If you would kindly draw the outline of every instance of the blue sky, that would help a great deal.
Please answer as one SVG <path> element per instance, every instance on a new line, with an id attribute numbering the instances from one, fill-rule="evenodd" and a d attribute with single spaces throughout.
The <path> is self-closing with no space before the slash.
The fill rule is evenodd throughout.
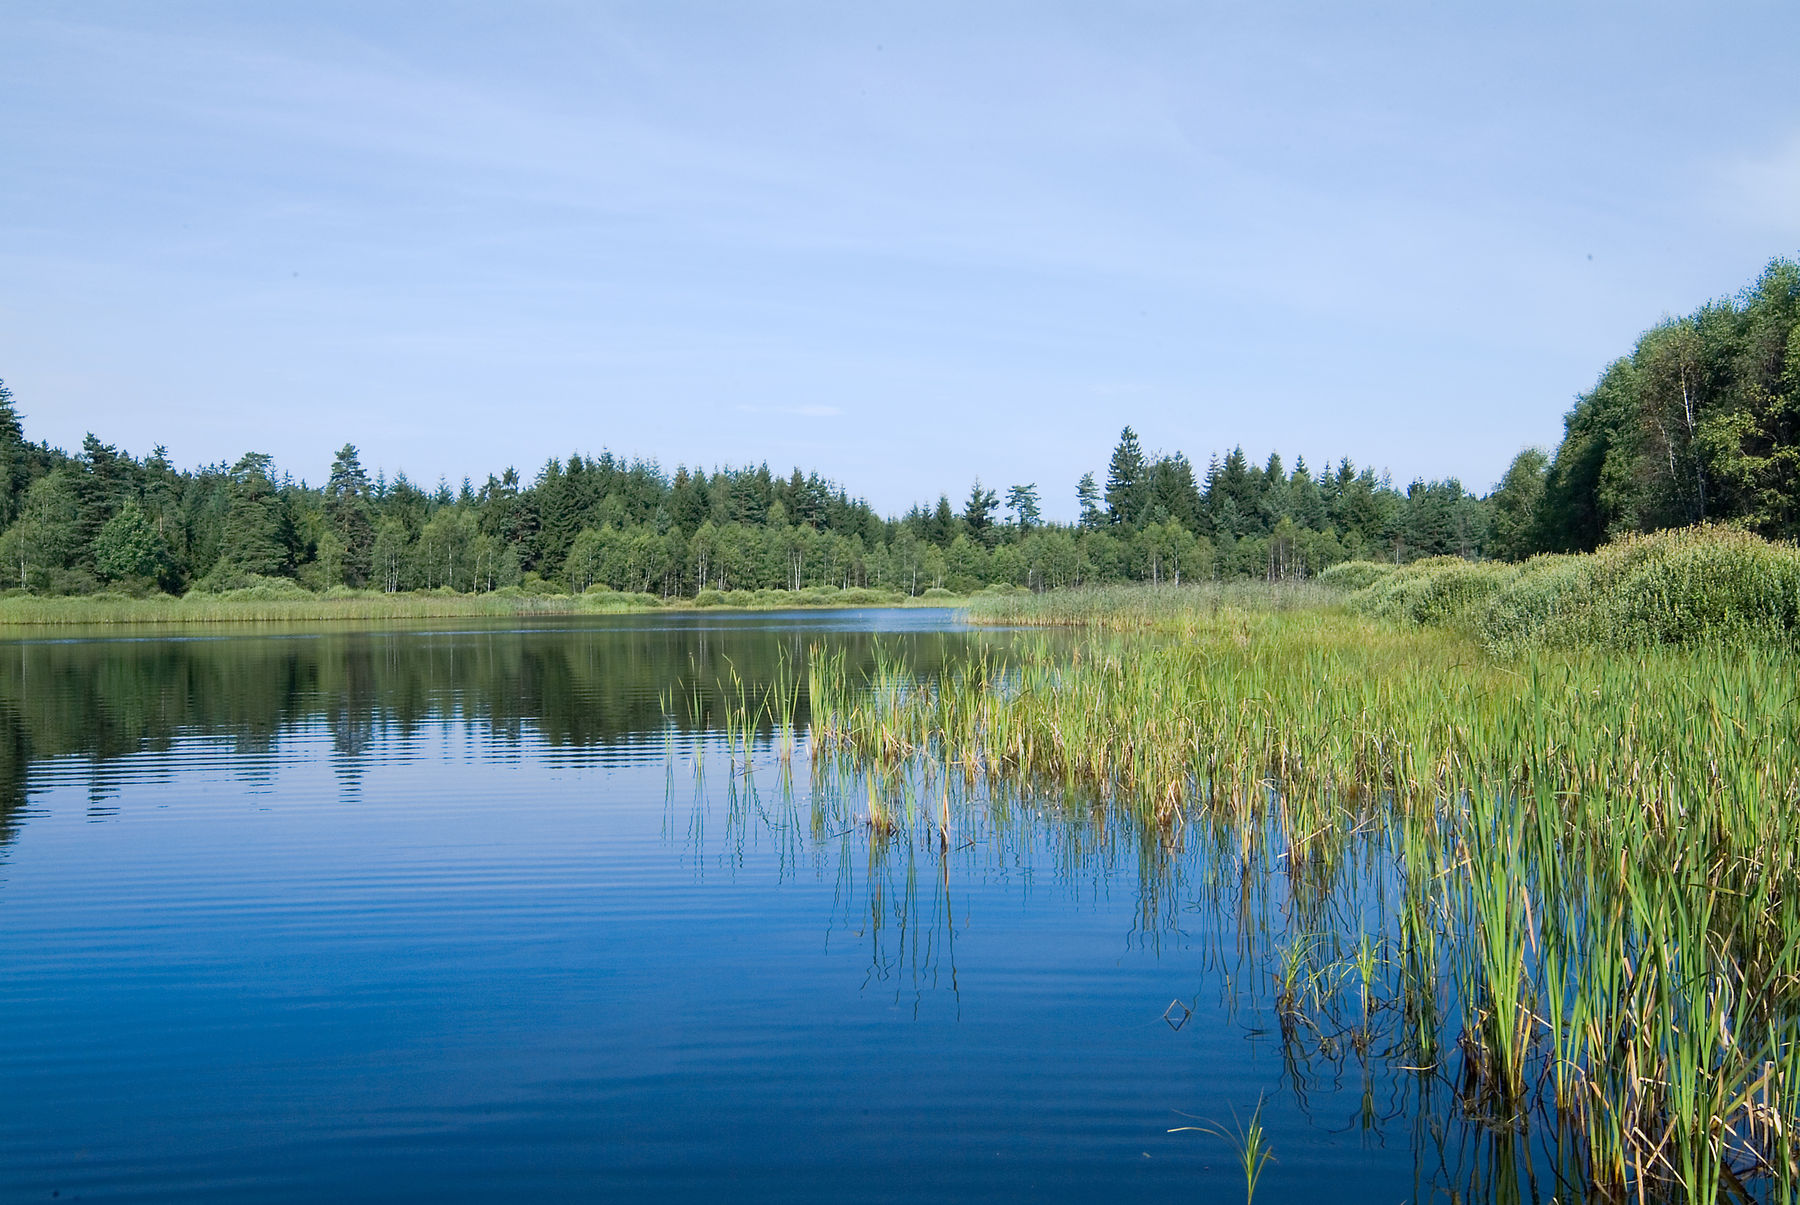
<path id="1" fill-rule="evenodd" d="M 1800 251 L 1800 93 L 1792 85 L 1800 5 L 1505 5 L 893 4 L 67 4 L 11 0 L 0 11 L 6 82 L 0 88 L 0 365 L 34 436 L 72 448 L 89 429 L 140 454 L 162 441 L 179 464 L 213 462 L 256 448 L 316 482 L 341 442 L 428 483 L 601 448 L 678 463 L 817 467 L 889 512 L 970 485 L 1036 481 L 1052 517 L 1072 517 L 1075 478 L 1103 463 L 1124 422 L 1155 449 L 1335 458 L 1488 488 L 1521 446 L 1554 443 L 1571 399 L 1657 318 L 1746 285 L 1770 257 Z"/>

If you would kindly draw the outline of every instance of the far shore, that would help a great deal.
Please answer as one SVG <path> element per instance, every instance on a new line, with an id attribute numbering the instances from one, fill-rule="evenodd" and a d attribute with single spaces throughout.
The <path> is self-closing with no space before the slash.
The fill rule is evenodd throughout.
<path id="1" fill-rule="evenodd" d="M 16 595 L 0 598 L 0 630 L 37 627 L 127 624 L 215 624 L 350 620 L 397 620 L 469 617 L 566 616 L 705 611 L 756 611 L 854 609 L 877 607 L 937 608 L 966 606 L 968 597 L 936 589 L 918 596 L 885 590 L 814 588 L 797 591 L 776 590 L 704 591 L 698 596 L 670 597 L 607 591 L 581 594 L 544 594 L 505 590 L 484 593 L 339 591 L 322 594 L 251 589 L 224 594 L 155 595 L 140 597 L 116 594 L 77 596 Z"/>

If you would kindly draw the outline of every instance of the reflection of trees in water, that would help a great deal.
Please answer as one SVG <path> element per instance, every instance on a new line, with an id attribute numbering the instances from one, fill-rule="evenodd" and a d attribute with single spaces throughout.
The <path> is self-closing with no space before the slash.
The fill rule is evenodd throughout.
<path id="1" fill-rule="evenodd" d="M 11 700 L 0 700 L 0 847 L 11 841 L 14 834 L 15 819 L 26 803 L 26 779 L 31 745 L 28 731 L 16 703 Z"/>
<path id="2" fill-rule="evenodd" d="M 858 664 L 873 664 L 877 641 L 930 673 L 972 636 L 946 633 L 890 635 L 748 625 L 728 628 L 592 628 L 424 633 L 323 633 L 137 640 L 19 641 L 3 650 L 9 668 L 0 678 L 0 842 L 9 838 L 25 800 L 31 766 L 46 759 L 76 756 L 93 759 L 92 789 L 109 796 L 107 762 L 131 755 L 172 750 L 178 738 L 228 738 L 236 755 L 272 771 L 281 734 L 318 723 L 330 734 L 332 766 L 345 790 L 354 790 L 372 757 L 414 745 L 424 731 L 450 718 L 478 724 L 492 740 L 518 748 L 528 737 L 554 748 L 651 750 L 668 725 L 708 727 L 725 703 L 720 687 L 732 668 L 752 683 L 768 679 L 783 656 L 798 664 L 813 641 L 840 647 Z M 673 717 L 664 716 L 664 692 L 683 701 Z"/>

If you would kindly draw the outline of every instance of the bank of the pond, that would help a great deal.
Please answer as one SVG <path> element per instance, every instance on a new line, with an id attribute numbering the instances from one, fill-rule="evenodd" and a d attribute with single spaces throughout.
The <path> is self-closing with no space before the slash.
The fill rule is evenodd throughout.
<path id="1" fill-rule="evenodd" d="M 1795 1201 L 1800 1175 L 1800 885 L 1800 656 L 1774 641 L 1645 641 L 1625 652 L 1597 640 L 1524 647 L 1497 659 L 1458 624 L 1398 623 L 1375 608 L 1332 605 L 1316 593 L 1176 587 L 973 603 L 970 617 L 994 622 L 1087 624 L 1075 642 L 977 656 L 932 681 L 848 675 L 830 658 L 814 663 L 810 691 L 817 742 L 881 777 L 923 758 L 953 773 L 1124 811 L 1168 843 L 1207 833 L 1240 849 L 1244 866 L 1280 867 L 1297 901 L 1324 897 L 1362 838 L 1379 833 L 1401 875 L 1391 915 L 1333 919 L 1324 908 L 1297 933 L 1282 991 L 1286 1026 L 1366 1040 L 1375 1007 L 1405 1018 L 1396 1055 L 1502 1136 L 1537 1116 L 1575 1138 L 1583 1187 L 1608 1194 Z M 1364 964 L 1402 967 L 1400 996 L 1324 1017 L 1309 983 L 1354 972 L 1347 949 Z M 1671 558 L 1691 547 L 1762 550 L 1713 535 L 1664 541 Z"/>
<path id="2" fill-rule="evenodd" d="M 316 595 L 297 588 L 282 590 L 259 587 L 220 594 L 192 593 L 181 597 L 104 595 L 56 597 L 22 595 L 0 598 L 0 627 L 67 626 L 134 624 L 192 624 L 394 620 L 547 615 L 592 615 L 705 610 L 762 611 L 880 607 L 962 607 L 969 600 L 945 591 L 929 591 L 917 597 L 883 590 L 814 588 L 805 590 L 703 591 L 698 596 L 663 599 L 655 595 L 597 591 L 579 595 L 541 595 L 506 589 L 490 593 L 337 591 Z"/>

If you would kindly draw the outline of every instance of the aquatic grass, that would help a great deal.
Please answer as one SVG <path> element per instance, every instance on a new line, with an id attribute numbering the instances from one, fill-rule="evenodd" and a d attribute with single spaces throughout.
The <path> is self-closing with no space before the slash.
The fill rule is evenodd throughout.
<path id="1" fill-rule="evenodd" d="M 1800 658 L 1773 648 L 1542 649 L 1500 662 L 1449 627 L 1410 627 L 1333 607 L 1156 606 L 1122 629 L 1088 628 L 1072 643 L 1015 641 L 1006 655 L 979 651 L 933 678 L 913 679 L 890 665 L 854 681 L 839 658 L 816 657 L 809 666 L 816 748 L 886 774 L 915 762 L 1130 817 L 1152 850 L 1203 837 L 1247 882 L 1267 844 L 1287 876 L 1291 932 L 1270 974 L 1284 1039 L 1332 1057 L 1347 1041 L 1361 1054 L 1389 974 L 1394 975 L 1402 1066 L 1425 1079 L 1450 1075 L 1443 1052 L 1462 1051 L 1457 1089 L 1467 1114 L 1502 1132 L 1547 1112 L 1595 1189 L 1715 1199 L 1758 1177 L 1775 1199 L 1792 1200 L 1800 974 L 1800 751 L 1794 687 Z M 1330 899 L 1356 870 L 1356 850 L 1378 847 L 1391 856 L 1401 893 L 1393 921 L 1334 918 Z"/>
<path id="2" fill-rule="evenodd" d="M 1243 1175 L 1246 1193 L 1246 1205 L 1252 1205 L 1258 1185 L 1266 1165 L 1275 1158 L 1261 1122 L 1264 1101 L 1260 1096 L 1247 1124 L 1238 1124 L 1235 1119 L 1232 1130 L 1213 1124 L 1173 1127 L 1168 1132 L 1202 1132 L 1221 1138 L 1231 1144 Z"/>

